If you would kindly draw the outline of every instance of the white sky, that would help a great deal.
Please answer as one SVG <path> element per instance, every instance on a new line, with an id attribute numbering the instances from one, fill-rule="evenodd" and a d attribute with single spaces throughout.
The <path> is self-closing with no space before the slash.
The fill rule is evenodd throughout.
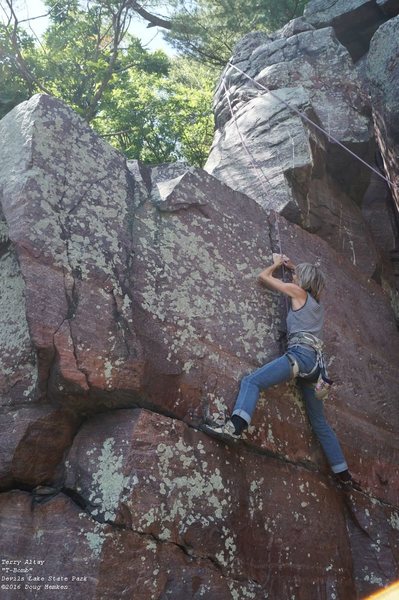
<path id="1" fill-rule="evenodd" d="M 133 21 L 130 29 L 130 33 L 140 38 L 143 46 L 151 50 L 161 49 L 170 54 L 175 54 L 174 50 L 164 42 L 160 28 L 154 27 L 147 29 L 145 21 L 139 17 Z M 15 12 L 20 20 L 40 16 L 46 14 L 47 10 L 41 0 L 15 0 Z M 24 24 L 28 31 L 32 29 L 39 39 L 47 27 L 48 23 L 48 19 L 45 17 Z M 4 21 L 4 12 L 0 10 L 0 19 Z"/>

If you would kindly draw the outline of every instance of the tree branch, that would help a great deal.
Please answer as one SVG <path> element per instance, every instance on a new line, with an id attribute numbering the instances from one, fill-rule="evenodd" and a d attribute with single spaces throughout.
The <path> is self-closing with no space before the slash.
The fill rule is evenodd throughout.
<path id="1" fill-rule="evenodd" d="M 119 136 L 123 134 L 127 134 L 131 132 L 131 129 L 126 129 L 128 130 L 122 130 L 113 132 L 105 133 L 99 133 L 100 136 L 104 138 L 106 137 Z"/>
<path id="2" fill-rule="evenodd" d="M 147 11 L 140 5 L 134 0 L 129 0 L 128 6 L 133 9 L 133 10 L 147 21 L 148 21 L 148 28 L 157 26 L 165 29 L 172 30 L 172 25 L 171 21 L 165 19 L 157 15 L 152 14 Z"/>
<path id="3" fill-rule="evenodd" d="M 297 13 L 298 8 L 299 4 L 299 0 L 296 0 L 295 3 L 295 5 L 292 11 L 291 10 L 291 15 L 289 15 L 288 20 L 287 22 L 293 19 Z"/>
<path id="4" fill-rule="evenodd" d="M 127 31 L 125 27 L 126 21 L 126 13 L 123 14 L 128 7 L 129 1 L 121 4 L 117 12 L 113 17 L 113 29 L 114 31 L 113 46 L 111 55 L 106 72 L 93 97 L 85 114 L 85 118 L 89 122 L 96 116 L 98 105 L 105 90 L 115 70 L 115 66 L 119 51 L 119 45 Z"/>
<path id="5" fill-rule="evenodd" d="M 5 0 L 10 10 L 12 18 L 14 19 L 13 30 L 10 35 L 7 29 L 6 34 L 11 44 L 14 54 L 13 58 L 15 61 L 17 67 L 23 77 L 30 87 L 35 86 L 41 91 L 47 94 L 52 95 L 50 91 L 44 86 L 40 82 L 31 72 L 28 65 L 23 57 L 19 47 L 18 32 L 18 26 L 19 22 L 13 7 L 13 3 L 12 0 Z"/>

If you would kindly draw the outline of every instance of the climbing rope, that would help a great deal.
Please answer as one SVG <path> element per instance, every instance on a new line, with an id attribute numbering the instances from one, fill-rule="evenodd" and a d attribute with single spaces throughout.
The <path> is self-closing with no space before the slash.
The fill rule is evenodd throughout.
<path id="1" fill-rule="evenodd" d="M 250 76 L 235 65 L 229 61 L 227 64 L 243 75 L 257 86 L 269 93 L 270 95 L 283 104 L 291 111 L 323 133 L 329 140 L 331 140 L 342 148 L 353 157 L 381 178 L 386 181 L 390 188 L 395 188 L 396 186 L 378 170 L 361 158 L 361 157 L 351 150 L 323 128 L 312 120 L 303 112 L 291 105 L 266 86 L 256 81 Z M 224 79 L 223 81 L 225 86 Z"/>
<path id="2" fill-rule="evenodd" d="M 392 181 L 346 146 L 322 127 L 309 118 L 304 112 L 289 104 L 288 102 L 281 98 L 267 86 L 256 81 L 241 69 L 229 61 L 227 64 L 249 80 L 254 84 L 268 93 L 278 101 L 284 105 L 292 112 L 324 134 L 330 142 L 331 140 L 349 154 L 375 174 L 386 182 L 391 190 L 396 187 Z M 273 186 L 262 169 L 259 169 L 251 153 L 239 128 L 235 112 L 233 110 L 231 101 L 224 75 L 222 78 L 222 84 L 232 118 L 244 149 L 260 182 L 264 192 L 267 196 L 267 191 L 264 184 L 263 178 L 273 190 Z M 281 238 L 279 224 L 279 214 L 275 211 L 275 220 L 277 235 L 277 239 L 279 254 L 282 255 Z M 283 265 L 283 281 L 285 274 Z M 293 149 L 294 147 L 294 142 L 292 138 Z"/>
<path id="3" fill-rule="evenodd" d="M 228 91 L 224 79 L 222 81 L 231 115 L 241 141 L 241 143 L 246 152 L 258 178 L 260 182 L 266 197 L 267 197 L 267 190 L 264 184 L 263 180 L 264 178 L 269 186 L 273 189 L 273 187 L 270 181 L 265 174 L 262 169 L 258 169 L 258 167 L 245 141 L 238 124 L 235 113 L 233 111 L 231 102 Z M 278 213 L 276 213 L 276 223 L 277 235 L 279 250 L 280 255 L 281 253 L 281 243 L 280 232 L 278 222 Z"/>
<path id="4" fill-rule="evenodd" d="M 243 136 L 239 127 L 238 126 L 237 120 L 233 111 L 228 90 L 225 83 L 225 81 L 223 78 L 222 82 L 230 111 L 233 121 L 235 125 L 243 147 L 246 152 L 253 167 L 257 175 L 262 186 L 263 190 L 267 197 L 267 191 L 264 185 L 263 180 L 260 176 L 260 172 L 272 189 L 273 187 L 270 181 L 262 170 L 258 168 L 256 163 L 245 142 Z"/>
<path id="5" fill-rule="evenodd" d="M 242 145 L 248 156 L 251 163 L 260 182 L 266 197 L 267 197 L 267 191 L 262 178 L 263 177 L 273 190 L 273 187 L 270 181 L 265 174 L 262 169 L 258 169 L 257 165 L 247 145 L 240 129 L 234 112 L 232 106 L 228 90 L 224 79 L 223 77 L 222 82 L 232 119 L 235 125 Z M 275 212 L 275 222 L 276 226 L 278 250 L 280 255 L 282 255 L 282 249 L 279 222 L 279 216 L 278 212 Z M 282 278 L 284 282 L 286 280 L 285 273 L 285 268 L 282 264 Z M 285 296 L 285 304 L 286 310 L 288 313 L 288 298 Z"/>

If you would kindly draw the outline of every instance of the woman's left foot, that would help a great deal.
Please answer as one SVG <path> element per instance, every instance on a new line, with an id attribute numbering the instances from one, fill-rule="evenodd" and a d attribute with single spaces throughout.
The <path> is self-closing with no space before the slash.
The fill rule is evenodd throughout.
<path id="1" fill-rule="evenodd" d="M 240 434 L 236 432 L 236 428 L 232 421 L 229 418 L 223 425 L 217 426 L 213 426 L 206 423 L 202 425 L 201 429 L 206 433 L 212 436 L 223 440 L 228 442 L 234 440 L 240 440 Z"/>

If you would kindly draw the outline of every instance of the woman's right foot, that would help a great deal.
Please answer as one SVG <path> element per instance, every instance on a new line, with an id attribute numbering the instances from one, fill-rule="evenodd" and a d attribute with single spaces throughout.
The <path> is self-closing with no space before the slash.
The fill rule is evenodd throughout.
<path id="1" fill-rule="evenodd" d="M 356 481 L 352 476 L 348 470 L 345 470 L 345 471 L 335 474 L 336 479 L 344 490 L 349 490 L 354 489 L 358 491 L 362 491 L 359 482 Z"/>

